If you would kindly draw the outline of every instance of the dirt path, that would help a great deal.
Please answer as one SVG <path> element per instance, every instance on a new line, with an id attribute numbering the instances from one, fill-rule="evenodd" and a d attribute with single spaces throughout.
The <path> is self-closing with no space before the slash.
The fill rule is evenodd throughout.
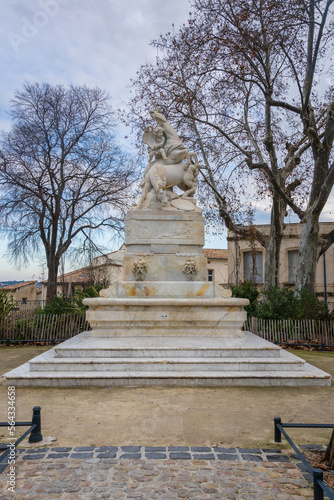
<path id="1" fill-rule="evenodd" d="M 33 406 L 38 405 L 42 407 L 42 430 L 44 436 L 55 436 L 57 446 L 120 445 L 164 446 L 175 445 L 200 446 L 252 447 L 268 448 L 273 447 L 273 418 L 278 415 L 286 422 L 333 423 L 334 407 L 334 388 L 334 387 L 244 388 L 102 388 L 16 388 L 16 420 L 30 420 Z M 43 347 L 2 347 L 0 349 L 0 373 L 5 373 L 49 348 Z M 334 376 L 334 353 L 290 351 Z M 290 431 L 297 443 L 309 443 L 328 444 L 330 430 L 305 429 Z M 0 385 L 0 421 L 7 420 L 7 386 Z M 4 427 L 0 432 L 0 441 L 5 441 L 7 436 Z M 289 447 L 284 442 L 281 447 Z"/>

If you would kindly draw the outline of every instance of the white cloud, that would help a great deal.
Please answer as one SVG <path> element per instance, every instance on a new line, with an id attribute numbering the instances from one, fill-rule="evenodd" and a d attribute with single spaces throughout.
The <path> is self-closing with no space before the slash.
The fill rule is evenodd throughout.
<path id="1" fill-rule="evenodd" d="M 107 90 L 113 96 L 116 105 L 125 95 L 124 90 L 141 63 L 154 57 L 154 50 L 148 43 L 162 32 L 171 31 L 173 21 L 177 27 L 186 20 L 189 9 L 188 0 L 171 0 L 159 3 L 152 0 L 19 0 L 4 2 L 1 19 L 1 32 L 2 42 L 0 51 L 6 72 L 2 79 L 0 87 L 7 95 L 0 98 L 1 107 L 7 106 L 8 96 L 6 89 L 20 88 L 26 79 L 52 82 L 97 85 Z"/>

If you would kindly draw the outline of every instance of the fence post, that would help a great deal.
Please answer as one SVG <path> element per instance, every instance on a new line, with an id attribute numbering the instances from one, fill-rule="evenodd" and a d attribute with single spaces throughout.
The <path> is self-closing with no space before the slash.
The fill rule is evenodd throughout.
<path id="1" fill-rule="evenodd" d="M 324 498 L 324 493 L 322 487 L 318 484 L 318 480 L 324 481 L 323 480 L 323 471 L 320 469 L 313 469 L 313 486 L 314 496 L 314 500 L 323 500 Z"/>
<path id="2" fill-rule="evenodd" d="M 277 424 L 281 424 L 281 418 L 279 417 L 275 417 L 274 420 L 274 428 L 275 442 L 279 443 L 280 441 L 281 443 L 281 432 L 279 428 L 278 429 Z"/>
<path id="3" fill-rule="evenodd" d="M 33 413 L 32 424 L 37 424 L 35 428 L 31 431 L 29 439 L 29 443 L 33 443 L 37 442 L 42 441 L 43 437 L 41 431 L 41 417 L 40 413 L 41 411 L 41 407 L 37 406 L 36 405 L 33 409 Z"/>
<path id="4" fill-rule="evenodd" d="M 10 339 L 7 337 L 6 341 L 6 345 L 7 347 L 10 346 Z"/>

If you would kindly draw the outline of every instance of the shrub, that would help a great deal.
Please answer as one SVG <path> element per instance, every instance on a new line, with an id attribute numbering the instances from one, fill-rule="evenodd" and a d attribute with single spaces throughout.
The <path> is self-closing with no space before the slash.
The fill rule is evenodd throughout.
<path id="1" fill-rule="evenodd" d="M 303 289 L 297 293 L 298 318 L 303 319 L 308 319 L 329 320 L 329 312 L 327 304 L 322 300 L 318 299 L 315 294 L 306 289 Z"/>
<path id="2" fill-rule="evenodd" d="M 7 316 L 8 313 L 15 307 L 15 303 L 11 301 L 10 292 L 9 290 L 4 290 L 6 289 L 2 288 L 0 290 L 0 318 L 3 317 Z"/>
<path id="3" fill-rule="evenodd" d="M 275 287 L 263 291 L 264 296 L 261 302 L 258 303 L 255 312 L 255 316 L 266 319 L 290 319 L 295 317 L 297 306 L 297 301 L 293 291 L 286 288 Z"/>
<path id="4" fill-rule="evenodd" d="M 45 305 L 44 308 L 38 308 L 37 310 L 38 314 L 62 314 L 66 313 L 73 312 L 73 309 L 72 298 L 67 297 L 63 295 L 62 296 L 58 296 L 54 295 L 53 300 Z"/>
<path id="5" fill-rule="evenodd" d="M 260 302 L 258 299 L 259 293 L 255 285 L 250 281 L 246 281 L 240 285 L 231 287 L 233 297 L 248 298 L 250 301 L 250 305 L 244 308 L 249 315 L 264 319 L 308 319 L 325 320 L 329 319 L 329 311 L 326 303 L 318 298 L 315 294 L 305 289 L 295 293 L 287 288 L 278 286 L 263 291 L 263 297 Z"/>
<path id="6" fill-rule="evenodd" d="M 99 297 L 99 291 L 103 288 L 102 286 L 97 284 L 96 286 L 91 285 L 83 290 L 78 290 L 74 293 L 73 298 L 73 312 L 78 312 L 83 314 L 87 311 L 88 307 L 84 305 L 82 301 L 83 301 L 84 298 L 88 298 Z"/>
<path id="7" fill-rule="evenodd" d="M 101 284 L 95 286 L 91 285 L 83 290 L 76 290 L 72 297 L 60 296 L 54 296 L 52 302 L 46 304 L 44 309 L 38 308 L 38 314 L 55 314 L 76 313 L 80 313 L 84 314 L 89 307 L 83 305 L 82 301 L 84 298 L 95 297 L 99 297 L 99 292 L 102 288 Z"/>
<path id="8" fill-rule="evenodd" d="M 250 280 L 248 280 L 243 283 L 237 286 L 232 286 L 231 289 L 233 297 L 243 298 L 247 298 L 250 302 L 250 306 L 245 306 L 245 311 L 249 314 L 254 316 L 256 310 L 259 293 L 255 284 Z"/>
<path id="9" fill-rule="evenodd" d="M 303 319 L 309 319 L 324 320 L 329 318 L 328 308 L 325 302 L 318 299 L 315 294 L 305 289 L 295 293 L 287 288 L 274 287 L 263 292 L 264 298 L 258 303 L 254 313 L 255 316 L 265 319 L 292 319 L 296 320 Z"/>

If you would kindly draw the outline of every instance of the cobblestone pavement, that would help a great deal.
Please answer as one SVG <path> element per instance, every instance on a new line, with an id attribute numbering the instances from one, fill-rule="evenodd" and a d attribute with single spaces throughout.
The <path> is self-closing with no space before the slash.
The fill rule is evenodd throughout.
<path id="1" fill-rule="evenodd" d="M 153 447 L 125 446 L 115 447 L 38 448 L 18 451 L 15 466 L 15 492 L 8 491 L 8 466 L 0 476 L 0 496 L 1 500 L 50 499 L 88 500 L 103 499 L 130 499 L 159 500 L 176 499 L 185 500 L 226 499 L 301 500 L 313 497 L 313 490 L 296 464 L 278 450 L 193 447 Z"/>

